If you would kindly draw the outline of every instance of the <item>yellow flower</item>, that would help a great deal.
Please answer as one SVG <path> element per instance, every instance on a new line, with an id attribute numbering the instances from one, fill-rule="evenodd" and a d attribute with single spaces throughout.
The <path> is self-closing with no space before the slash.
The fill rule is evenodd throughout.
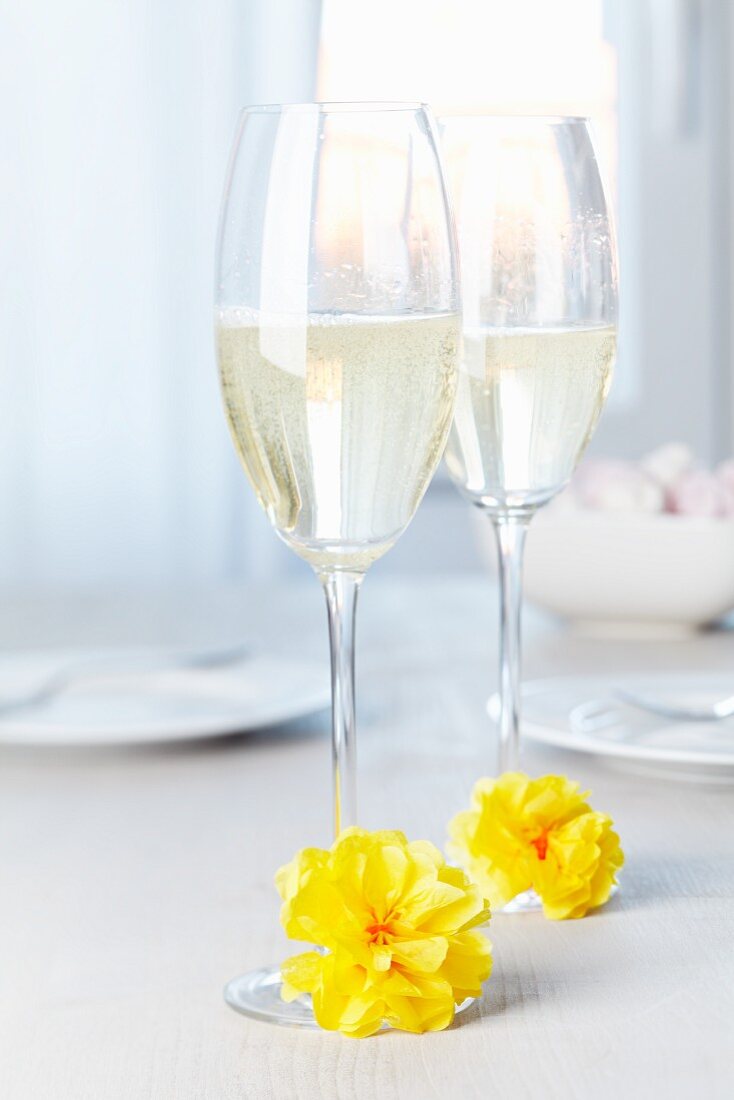
<path id="1" fill-rule="evenodd" d="M 544 915 L 552 919 L 581 917 L 607 900 L 624 858 L 617 835 L 612 829 L 612 820 L 607 815 L 593 811 L 585 800 L 589 792 L 579 793 L 579 785 L 562 776 L 550 775 L 532 779 L 522 773 L 505 773 L 496 779 L 480 779 L 474 787 L 470 810 L 456 815 L 449 824 L 450 843 L 447 849 L 478 883 L 495 909 L 500 907 L 532 886 L 542 899 Z"/>
<path id="2" fill-rule="evenodd" d="M 455 1006 L 469 996 L 478 996 L 492 966 L 489 940 L 475 928 L 489 919 L 489 908 L 479 888 L 468 880 L 461 870 L 447 866 L 439 850 L 427 842 L 408 842 L 402 832 L 370 832 L 352 827 L 343 831 L 330 849 L 304 849 L 276 874 L 276 884 L 283 901 L 281 921 L 289 938 L 310 942 L 323 950 L 293 956 L 283 964 L 283 998 L 290 1001 L 302 993 L 311 993 L 315 1017 L 321 1027 L 359 1038 L 373 1033 L 385 1022 L 398 1029 L 415 1032 L 444 1029 L 454 1018 Z"/>

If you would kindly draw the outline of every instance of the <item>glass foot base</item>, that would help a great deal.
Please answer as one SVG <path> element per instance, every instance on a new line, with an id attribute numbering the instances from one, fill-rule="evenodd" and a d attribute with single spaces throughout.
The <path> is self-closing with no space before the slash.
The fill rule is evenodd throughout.
<path id="1" fill-rule="evenodd" d="M 314 1029 L 318 1027 L 313 1013 L 310 996 L 305 994 L 288 1004 L 281 999 L 281 975 L 278 967 L 265 967 L 237 977 L 228 982 L 224 990 L 224 999 L 228 1005 L 241 1014 L 277 1025 L 304 1027 Z"/>
<path id="2" fill-rule="evenodd" d="M 499 910 L 499 912 L 509 914 L 528 912 L 537 912 L 542 911 L 542 902 L 538 894 L 532 888 L 519 894 Z"/>
<path id="3" fill-rule="evenodd" d="M 313 1015 L 310 996 L 304 995 L 289 1003 L 284 1002 L 280 997 L 281 979 L 279 967 L 265 967 L 234 978 L 224 988 L 224 998 L 227 1004 L 236 1011 L 252 1018 L 278 1025 L 317 1029 L 318 1025 Z M 467 1009 L 473 1002 L 474 998 L 468 998 L 455 1008 L 457 1014 Z"/>

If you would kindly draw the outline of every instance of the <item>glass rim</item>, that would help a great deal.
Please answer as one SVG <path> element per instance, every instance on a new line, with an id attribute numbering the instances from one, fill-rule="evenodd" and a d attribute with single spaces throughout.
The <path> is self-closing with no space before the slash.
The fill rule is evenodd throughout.
<path id="1" fill-rule="evenodd" d="M 297 113 L 350 113 L 359 114 L 366 113 L 430 111 L 428 103 L 416 101 L 304 101 L 296 102 L 257 104 L 247 104 L 241 108 L 240 114 L 276 114 L 287 110 Z"/>
<path id="2" fill-rule="evenodd" d="M 592 116 L 584 115 L 542 114 L 528 113 L 505 114 L 497 112 L 475 112 L 471 113 L 463 112 L 437 112 L 435 116 L 441 122 L 457 121 L 498 122 L 535 122 L 550 125 L 575 124 L 589 124 Z"/>

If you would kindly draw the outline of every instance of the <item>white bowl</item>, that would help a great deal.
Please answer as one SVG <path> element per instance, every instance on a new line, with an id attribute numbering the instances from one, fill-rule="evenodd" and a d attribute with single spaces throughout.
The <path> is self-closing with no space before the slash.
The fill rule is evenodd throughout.
<path id="1" fill-rule="evenodd" d="M 565 617 L 588 632 L 646 635 L 687 633 L 719 619 L 734 607 L 734 519 L 704 518 L 664 514 L 628 514 L 581 511 L 541 511 L 532 519 L 526 545 L 524 584 L 527 600 Z M 478 536 L 486 558 L 497 568 L 493 532 L 486 517 L 478 515 Z"/>

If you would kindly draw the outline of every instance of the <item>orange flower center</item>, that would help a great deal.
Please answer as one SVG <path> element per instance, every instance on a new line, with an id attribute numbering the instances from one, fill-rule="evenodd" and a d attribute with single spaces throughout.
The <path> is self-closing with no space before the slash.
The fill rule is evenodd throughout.
<path id="1" fill-rule="evenodd" d="M 531 840 L 531 844 L 535 847 L 538 857 L 542 861 L 546 859 L 548 844 L 548 834 L 547 830 L 543 830 L 538 836 Z"/>
<path id="2" fill-rule="evenodd" d="M 384 945 L 390 942 L 395 936 L 395 932 L 393 926 L 393 922 L 400 916 L 394 912 L 389 913 L 382 919 L 378 919 L 375 913 L 371 913 L 375 921 L 366 927 L 365 931 L 369 935 L 371 944 Z"/>

